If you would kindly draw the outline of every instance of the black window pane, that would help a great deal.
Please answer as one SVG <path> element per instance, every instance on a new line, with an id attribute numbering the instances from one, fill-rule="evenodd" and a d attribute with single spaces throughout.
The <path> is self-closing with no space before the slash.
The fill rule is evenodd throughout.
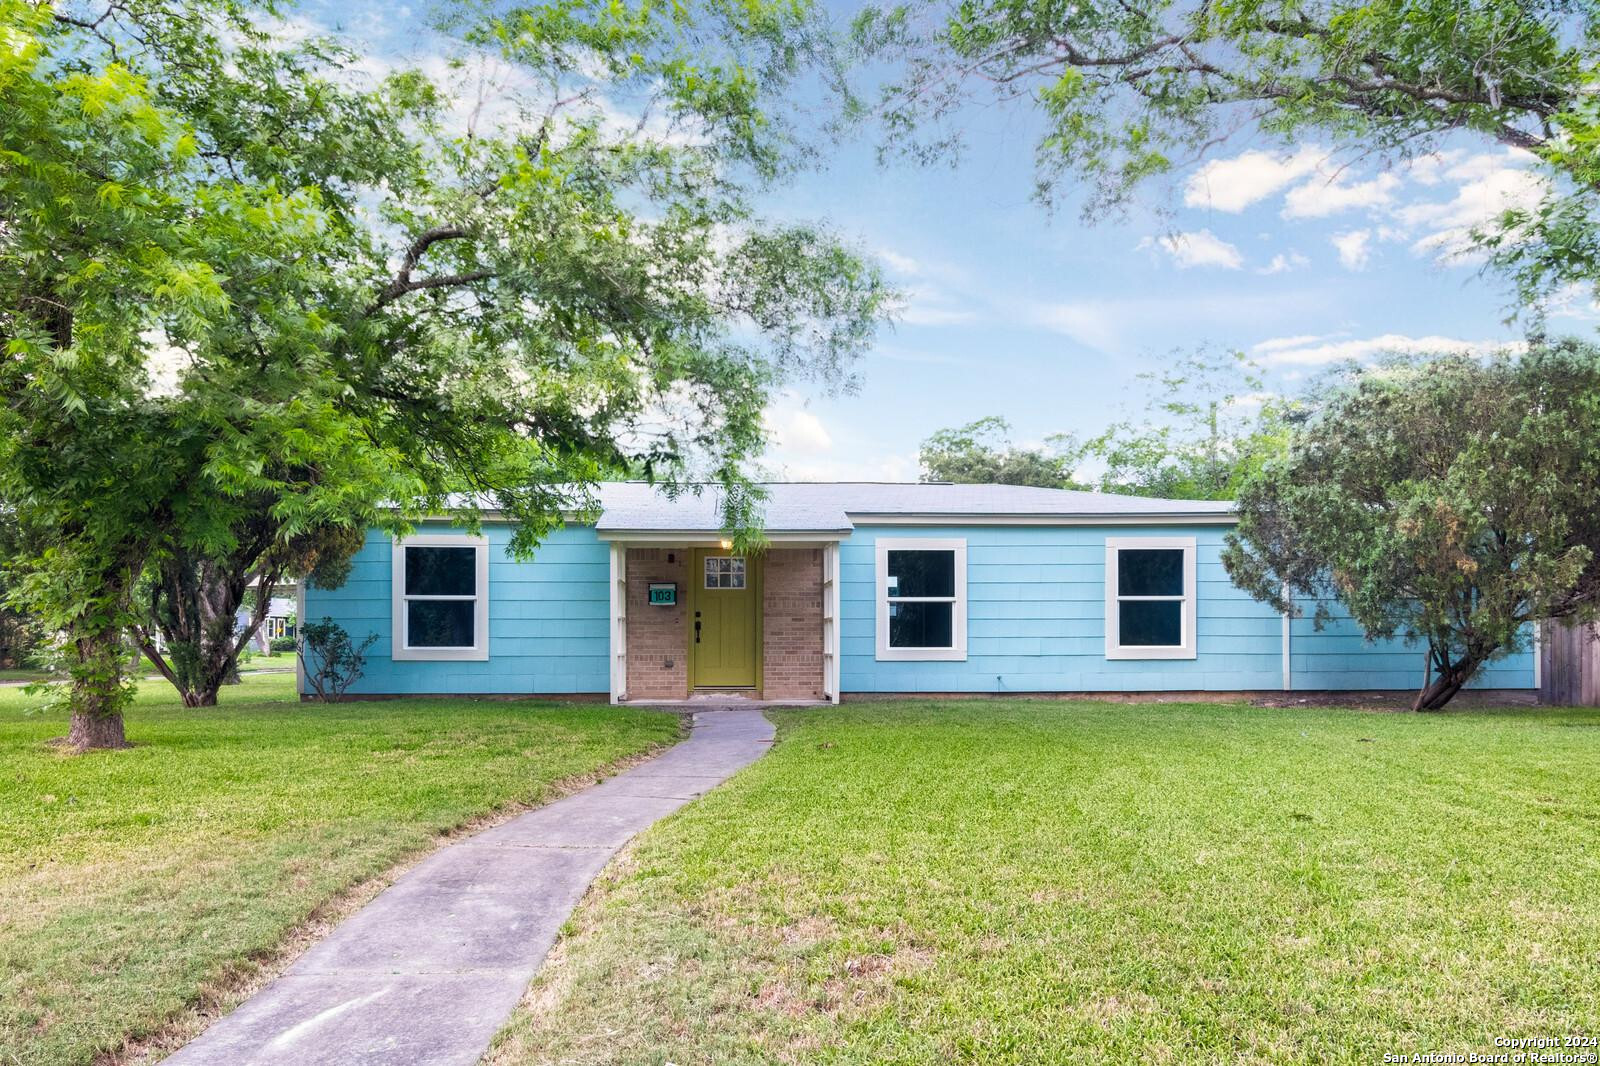
<path id="1" fill-rule="evenodd" d="M 887 554 L 888 592 L 889 596 L 916 597 L 934 597 L 955 596 L 955 553 L 948 550 L 889 550 Z"/>
<path id="2" fill-rule="evenodd" d="M 1173 647 L 1182 646 L 1182 603 L 1175 601 L 1123 601 L 1120 605 L 1119 643 L 1123 646 L 1152 646 Z"/>
<path id="3" fill-rule="evenodd" d="M 407 595 L 456 595 L 471 596 L 476 593 L 476 547 L 463 547 L 407 546 L 405 550 L 406 590 Z"/>
<path id="4" fill-rule="evenodd" d="M 953 648 L 953 603 L 889 603 L 889 645 L 898 648 Z"/>
<path id="5" fill-rule="evenodd" d="M 1147 596 L 1184 596 L 1183 549 L 1122 549 L 1118 557 L 1118 591 L 1120 595 Z"/>
<path id="6" fill-rule="evenodd" d="M 425 601 L 410 601 L 408 609 L 407 646 L 414 648 L 474 648 L 474 618 L 476 606 L 474 601 Z"/>

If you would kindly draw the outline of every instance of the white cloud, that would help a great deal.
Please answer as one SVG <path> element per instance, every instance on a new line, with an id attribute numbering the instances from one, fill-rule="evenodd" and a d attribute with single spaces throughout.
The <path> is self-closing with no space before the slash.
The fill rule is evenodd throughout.
<path id="1" fill-rule="evenodd" d="M 1544 299 L 1541 308 L 1549 317 L 1571 319 L 1583 322 L 1600 321 L 1600 301 L 1593 286 L 1574 283 L 1564 286 Z"/>
<path id="2" fill-rule="evenodd" d="M 805 407 L 803 402 L 795 393 L 785 393 L 764 411 L 763 419 L 771 447 L 790 456 L 812 456 L 829 452 L 833 446 L 833 438 L 820 419 Z"/>
<path id="3" fill-rule="evenodd" d="M 1284 273 L 1310 266 L 1310 259 L 1298 252 L 1292 251 L 1286 254 L 1282 253 L 1275 254 L 1268 265 L 1257 269 L 1256 273 L 1264 275 L 1271 275 Z"/>
<path id="4" fill-rule="evenodd" d="M 1291 155 L 1280 155 L 1252 149 L 1230 159 L 1210 160 L 1186 182 L 1184 198 L 1185 206 L 1204 207 L 1231 213 L 1237 213 L 1277 192 L 1303 177 L 1317 171 L 1329 154 L 1324 148 L 1306 145 Z"/>
<path id="5" fill-rule="evenodd" d="M 911 302 L 904 306 L 899 313 L 899 320 L 912 325 L 935 327 L 968 324 L 977 320 L 978 316 L 976 311 L 939 306 L 935 304 L 919 302 Z"/>
<path id="6" fill-rule="evenodd" d="M 916 349 L 907 349 L 879 344 L 872 351 L 871 358 L 887 360 L 893 362 L 923 365 L 969 366 L 973 360 L 949 354 Z"/>
<path id="7" fill-rule="evenodd" d="M 1489 228 L 1507 209 L 1528 209 L 1538 205 L 1549 185 L 1545 178 L 1526 169 L 1527 154 L 1518 152 L 1481 153 L 1460 159 L 1442 169 L 1442 178 L 1461 182 L 1450 200 L 1410 204 L 1395 210 L 1395 219 L 1412 234 L 1421 231 L 1410 246 L 1416 254 L 1434 256 L 1443 261 L 1467 262 L 1477 253 L 1471 235 L 1474 228 Z"/>
<path id="8" fill-rule="evenodd" d="M 874 250 L 876 257 L 880 259 L 893 271 L 900 274 L 910 276 L 917 276 L 924 273 L 924 266 L 919 260 L 887 248 L 879 248 Z"/>
<path id="9" fill-rule="evenodd" d="M 873 253 L 895 273 L 904 278 L 916 278 L 916 283 L 901 285 L 903 300 L 897 310 L 900 320 L 911 325 L 935 327 L 967 324 L 978 320 L 981 316 L 974 300 L 968 298 L 975 290 L 965 270 L 960 266 L 936 260 L 923 260 L 880 246 Z"/>
<path id="10" fill-rule="evenodd" d="M 1238 396 L 1231 399 L 1225 406 L 1228 410 L 1243 412 L 1250 412 L 1258 410 L 1268 403 L 1280 398 L 1278 393 L 1270 391 L 1259 391 Z"/>
<path id="11" fill-rule="evenodd" d="M 146 345 L 145 369 L 147 377 L 147 386 L 145 392 L 148 397 L 171 397 L 179 393 L 184 373 L 193 365 L 192 358 L 188 352 L 171 344 L 163 330 L 153 329 L 140 334 Z"/>
<path id="12" fill-rule="evenodd" d="M 1419 184 L 1430 186 L 1438 184 L 1445 179 L 1446 171 L 1457 163 L 1465 154 L 1462 150 L 1457 149 L 1430 153 L 1411 159 L 1406 168 L 1411 180 Z"/>
<path id="13" fill-rule="evenodd" d="M 1404 334 L 1391 333 L 1367 338 L 1336 339 L 1338 335 L 1306 335 L 1269 339 L 1252 346 L 1251 353 L 1265 366 L 1318 366 L 1349 361 L 1368 362 L 1385 353 L 1428 353 L 1461 352 L 1483 355 L 1491 351 L 1521 347 L 1520 342 L 1489 340 L 1468 340 L 1439 336 L 1412 337 Z"/>
<path id="14" fill-rule="evenodd" d="M 1198 266 L 1231 269 L 1240 269 L 1243 264 L 1243 258 L 1237 247 L 1218 237 L 1207 228 L 1196 231 L 1180 232 L 1153 239 L 1147 238 L 1140 242 L 1140 248 L 1159 247 L 1169 255 L 1177 266 L 1184 269 Z"/>
<path id="15" fill-rule="evenodd" d="M 1514 148 L 1477 152 L 1454 149 L 1418 156 L 1397 169 L 1366 177 L 1347 177 L 1327 149 L 1309 145 L 1287 155 L 1255 150 L 1207 163 L 1185 183 L 1185 205 L 1236 212 L 1282 193 L 1281 217 L 1288 220 L 1320 219 L 1360 210 L 1371 219 L 1366 225 L 1336 234 L 1333 240 L 1345 269 L 1362 270 L 1370 263 L 1374 241 L 1405 243 L 1413 254 L 1448 264 L 1471 263 L 1483 254 L 1471 237 L 1474 230 L 1490 230 L 1506 210 L 1534 208 L 1548 190 L 1548 180 L 1530 168 L 1537 162 L 1531 154 Z M 1282 273 L 1296 265 L 1287 257 L 1257 272 Z M 1442 195 L 1449 198 L 1418 200 L 1414 197 Z"/>
<path id="16" fill-rule="evenodd" d="M 1365 269 L 1369 262 L 1371 254 L 1369 244 L 1372 233 L 1370 229 L 1361 229 L 1334 235 L 1330 241 L 1337 251 L 1340 262 L 1347 270 L 1357 271 Z"/>
<path id="17" fill-rule="evenodd" d="M 848 481 L 911 482 L 918 480 L 920 469 L 918 458 L 914 455 L 881 452 L 854 454 L 848 457 L 795 461 L 783 460 L 765 463 L 762 473 L 766 480 L 823 482 Z"/>
<path id="18" fill-rule="evenodd" d="M 1384 173 L 1369 181 L 1354 183 L 1317 178 L 1291 189 L 1285 198 L 1283 217 L 1293 219 L 1324 217 L 1355 208 L 1371 208 L 1387 205 L 1392 202 L 1393 194 L 1401 185 L 1401 178 L 1391 173 Z"/>
<path id="19" fill-rule="evenodd" d="M 1026 317 L 1035 325 L 1066 336 L 1086 347 L 1104 352 L 1112 351 L 1121 346 L 1121 338 L 1117 320 L 1104 304 L 1075 302 L 1036 305 L 1028 309 Z"/>
<path id="20" fill-rule="evenodd" d="M 1286 349 L 1298 348 L 1324 340 L 1330 335 L 1301 334 L 1292 336 L 1273 338 L 1260 342 L 1252 347 L 1252 351 L 1258 355 Z"/>

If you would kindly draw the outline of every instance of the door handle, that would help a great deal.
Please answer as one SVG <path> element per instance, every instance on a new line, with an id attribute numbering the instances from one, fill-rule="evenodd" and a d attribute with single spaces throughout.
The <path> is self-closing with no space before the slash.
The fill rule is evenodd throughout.
<path id="1" fill-rule="evenodd" d="M 695 644 L 701 643 L 701 621 L 697 620 L 694 623 Z"/>

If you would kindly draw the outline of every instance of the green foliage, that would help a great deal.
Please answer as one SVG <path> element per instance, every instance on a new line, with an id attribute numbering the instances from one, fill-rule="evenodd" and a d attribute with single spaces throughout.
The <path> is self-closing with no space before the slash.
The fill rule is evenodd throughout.
<path id="1" fill-rule="evenodd" d="M 274 653 L 297 652 L 299 643 L 296 636 L 286 635 L 271 639 L 269 643 L 269 650 Z"/>
<path id="2" fill-rule="evenodd" d="M 1241 354 L 1200 352 L 1175 358 L 1161 371 L 1139 375 L 1143 395 L 1139 416 L 1122 420 L 1082 444 L 1073 434 L 1053 434 L 1042 448 L 1022 449 L 1009 442 L 1009 423 L 997 416 L 988 416 L 962 427 L 938 431 L 923 442 L 920 457 L 924 480 L 1076 488 L 1172 499 L 1234 499 L 1244 482 L 1285 449 L 1292 403 L 1265 393 L 1255 366 Z M 1083 478 L 1082 468 L 1099 469 L 1093 481 Z"/>
<path id="3" fill-rule="evenodd" d="M 1070 435 L 1054 435 L 1040 448 L 1019 448 L 1009 441 L 1010 424 L 999 416 L 987 416 L 961 427 L 937 431 L 923 442 L 919 454 L 923 480 L 958 483 L 985 483 L 1058 488 L 1076 488 L 1072 473 L 1081 450 Z"/>
<path id="4" fill-rule="evenodd" d="M 1186 356 L 1175 355 L 1162 371 L 1139 375 L 1146 392 L 1140 416 L 1116 423 L 1085 446 L 1085 456 L 1103 468 L 1097 487 L 1104 491 L 1171 499 L 1232 500 L 1247 480 L 1286 448 L 1291 402 L 1267 393 L 1257 367 L 1241 353 L 1200 351 Z"/>
<path id="5" fill-rule="evenodd" d="M 378 634 L 370 633 L 358 646 L 353 642 L 348 632 L 327 616 L 318 621 L 305 624 L 294 640 L 295 647 L 301 657 L 306 679 L 322 702 L 339 702 L 350 686 L 363 675 L 366 651 L 378 640 Z"/>
<path id="6" fill-rule="evenodd" d="M 1255 134 L 1287 144 L 1317 133 L 1363 156 L 1403 161 L 1464 132 L 1534 154 L 1552 184 L 1540 208 L 1513 212 L 1479 235 L 1531 297 L 1572 281 L 1593 288 L 1600 271 L 1600 107 L 1592 92 L 1600 33 L 1593 0 L 1322 0 L 1292 4 L 1246 0 L 1219 5 L 1196 0 L 1127 4 L 1067 4 L 1044 0 L 912 0 L 870 7 L 854 20 L 854 40 L 871 62 L 857 69 L 890 72 L 877 89 L 842 84 L 852 115 L 881 121 L 891 147 L 934 158 L 959 145 L 962 113 L 972 103 L 993 101 L 1032 109 L 1042 123 L 1036 151 L 1039 197 L 1054 203 L 1070 178 L 1087 180 L 1086 218 L 1122 205 L 1142 181 L 1175 173 L 1230 139 Z"/>
<path id="7" fill-rule="evenodd" d="M 1428 645 L 1434 677 L 1418 696 L 1418 709 L 1441 707 L 1484 662 L 1525 644 L 1527 623 L 1549 618 L 1589 621 L 1600 611 L 1600 349 L 1575 341 L 1482 361 L 1456 356 L 1356 373 L 1347 386 L 1323 397 L 1283 458 L 1268 463 L 1239 496 L 1239 524 L 1222 557 L 1235 583 L 1282 609 L 1316 603 L 1320 619 L 1334 596 L 1372 637 L 1421 640 Z"/>
<path id="8" fill-rule="evenodd" d="M 10 1066 L 82 1066 L 128 1053 L 124 1042 L 193 1025 L 196 1002 L 224 1002 L 303 931 L 306 918 L 478 818 L 560 798 L 572 783 L 606 776 L 608 767 L 676 738 L 678 718 L 647 709 L 526 701 L 409 698 L 358 705 L 301 703 L 290 672 L 249 675 L 223 692 L 220 708 L 185 708 L 165 682 L 144 683 L 134 705 L 140 743 L 114 757 L 60 758 L 44 742 L 63 731 L 64 717 L 36 712 L 17 688 L 0 688 L 0 892 L 7 904 L 0 931 L 0 1061 Z"/>
<path id="9" fill-rule="evenodd" d="M 107 649 L 126 625 L 151 622 L 132 607 L 141 579 L 166 567 L 220 566 L 230 581 L 260 579 L 270 555 L 300 538 L 448 513 L 472 527 L 485 506 L 517 522 L 512 549 L 526 553 L 565 511 L 583 509 L 597 480 L 629 467 L 676 486 L 708 476 L 726 484 L 730 527 L 751 526 L 760 500 L 742 470 L 763 445 L 760 412 L 773 382 L 807 373 L 837 385 L 881 318 L 888 296 L 877 271 L 822 226 L 766 222 L 753 211 L 753 193 L 795 160 L 796 133 L 768 109 L 804 57 L 795 44 L 811 14 L 805 4 L 679 5 L 583 0 L 485 14 L 462 7 L 451 26 L 466 62 L 493 53 L 527 86 L 464 117 L 451 107 L 453 89 L 405 68 L 363 87 L 349 73 L 359 59 L 331 41 L 278 42 L 261 22 L 273 9 L 219 0 L 56 7 L 0 0 L 0 344 L 0 496 L 39 548 L 10 559 L 10 593 L 63 638 L 77 707 L 115 718 L 119 677 Z"/>
<path id="10" fill-rule="evenodd" d="M 786 1058 L 845 1066 L 1087 1066 L 1252 1064 L 1354 1066 L 1431 1050 L 1462 1059 L 1508 1034 L 1599 1030 L 1600 900 L 1594 830 L 1600 783 L 1592 767 L 1600 709 L 1465 711 L 1438 720 L 1299 705 L 1268 710 L 1246 704 L 983 699 L 846 702 L 842 707 L 774 710 L 780 740 L 763 759 L 642 836 L 583 899 L 532 990 L 541 1009 L 518 1011 L 496 1044 L 496 1066 L 664 1062 L 762 1066 Z M 1526 965 L 1530 943 L 1543 946 L 1542 964 Z"/>

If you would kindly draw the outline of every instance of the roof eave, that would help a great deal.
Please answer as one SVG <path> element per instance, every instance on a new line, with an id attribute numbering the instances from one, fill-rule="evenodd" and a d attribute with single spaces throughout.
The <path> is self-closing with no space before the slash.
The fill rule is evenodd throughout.
<path id="1" fill-rule="evenodd" d="M 1202 511 L 1198 512 L 1175 512 L 1052 514 L 1012 514 L 851 512 L 850 517 L 856 524 L 953 525 L 1148 525 L 1235 524 L 1239 518 L 1235 512 Z"/>

